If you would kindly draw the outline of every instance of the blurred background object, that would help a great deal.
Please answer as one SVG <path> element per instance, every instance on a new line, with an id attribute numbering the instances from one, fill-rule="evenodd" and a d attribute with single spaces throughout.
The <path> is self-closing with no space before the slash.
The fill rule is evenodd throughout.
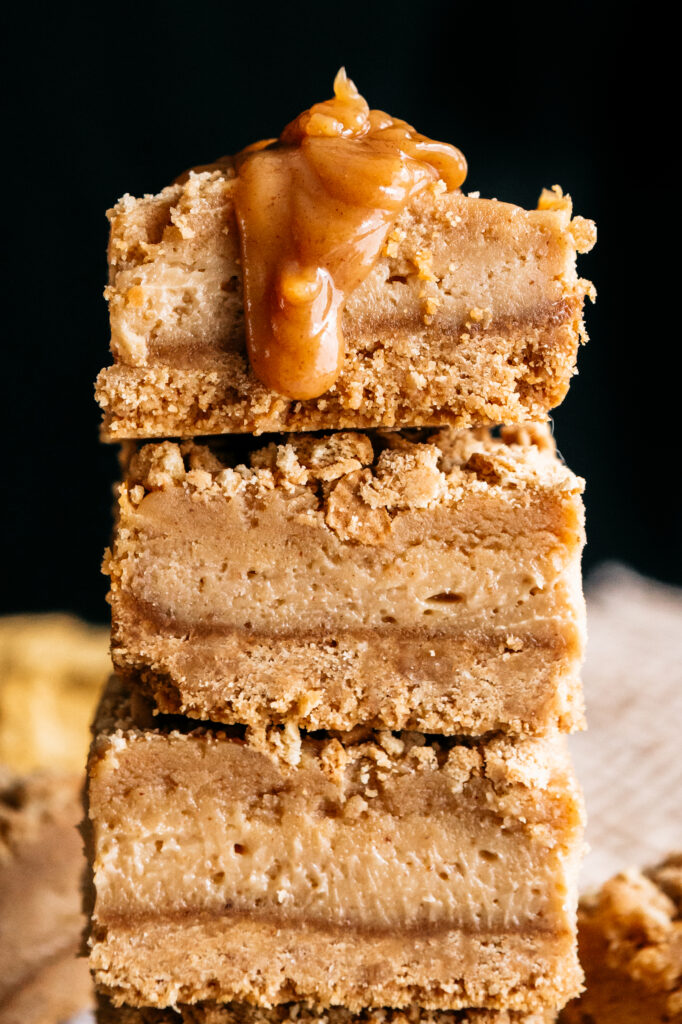
<path id="1" fill-rule="evenodd" d="M 581 888 L 588 889 L 601 884 L 610 876 L 629 867 L 653 865 L 673 849 L 682 849 L 682 761 L 679 736 L 682 719 L 682 590 L 654 582 L 619 564 L 602 564 L 587 585 L 588 646 L 583 675 L 589 730 L 569 739 L 588 808 L 587 840 L 589 849 L 581 870 Z"/>
<path id="2" fill-rule="evenodd" d="M 55 771 L 82 772 L 90 739 L 90 725 L 99 693 L 110 671 L 109 630 L 105 627 L 94 627 L 66 614 L 20 615 L 0 618 L 0 762 L 19 772 L 47 768 Z"/>
<path id="3" fill-rule="evenodd" d="M 4 1024 L 55 1024 L 92 1003 L 91 981 L 87 961 L 76 956 L 85 921 L 81 909 L 81 881 L 85 865 L 81 838 L 76 828 L 82 817 L 82 775 L 40 772 L 25 776 L 13 776 L 0 764 L 0 1021 Z"/>
<path id="4" fill-rule="evenodd" d="M 100 691 L 110 671 L 107 628 L 92 626 L 65 614 L 9 616 L 0 619 L 0 1024 L 52 1024 L 91 1004 L 91 984 L 87 960 L 76 958 L 83 926 L 81 884 L 85 864 L 82 839 L 76 828 L 83 816 L 82 793 L 85 764 L 90 737 L 89 727 Z"/>
<path id="5" fill-rule="evenodd" d="M 665 55 L 667 33 L 654 5 L 596 5 L 578 0 L 568 8 L 536 3 L 470 5 L 448 2 L 326 5 L 308 2 L 276 5 L 183 4 L 170 0 L 109 8 L 82 4 L 12 8 L 4 70 L 7 82 L 5 238 L 12 239 L 5 280 L 2 412 L 14 442 L 5 449 L 6 500 L 2 503 L 2 612 L 66 609 L 103 622 L 105 583 L 97 571 L 108 533 L 115 450 L 99 446 L 92 387 L 97 371 L 109 361 L 105 284 L 106 210 L 122 193 L 156 192 L 189 165 L 206 162 L 278 130 L 308 104 L 330 95 L 334 73 L 343 63 L 372 105 L 403 117 L 434 138 L 455 142 L 470 161 L 466 189 L 533 206 L 543 186 L 559 183 L 572 194 L 577 212 L 598 221 L 597 249 L 580 261 L 580 272 L 598 286 L 598 304 L 586 312 L 591 341 L 579 354 L 580 373 L 555 417 L 558 446 L 571 467 L 587 478 L 588 540 L 585 567 L 614 557 L 660 579 L 682 583 L 682 552 L 674 473 L 677 417 L 676 261 L 666 259 L 674 234 L 666 173 L 672 135 L 656 128 L 671 103 L 663 78 L 674 68 Z"/>

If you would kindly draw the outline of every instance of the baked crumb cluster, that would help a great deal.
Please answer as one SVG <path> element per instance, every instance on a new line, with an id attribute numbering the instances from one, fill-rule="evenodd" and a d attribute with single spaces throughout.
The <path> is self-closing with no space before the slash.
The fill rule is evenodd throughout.
<path id="1" fill-rule="evenodd" d="M 92 626 L 69 615 L 52 613 L 37 615 L 14 615 L 0 618 L 0 765 L 4 763 L 17 771 L 32 771 L 47 765 L 54 770 L 81 772 L 90 736 L 90 720 L 100 692 L 110 670 L 108 629 Z"/>
<path id="2" fill-rule="evenodd" d="M 662 864 L 642 874 L 634 870 L 618 876 L 607 883 L 595 900 L 584 903 L 581 913 L 600 920 L 608 943 L 607 961 L 610 966 L 621 970 L 653 991 L 662 991 L 668 993 L 668 1009 L 671 1015 L 682 1014 L 682 852 L 668 857 Z"/>
<path id="3" fill-rule="evenodd" d="M 250 453 L 247 465 L 228 466 L 229 448 L 187 442 L 165 442 L 143 446 L 131 456 L 127 472 L 130 500 L 139 503 L 147 492 L 179 486 L 193 494 L 220 493 L 227 497 L 248 492 L 254 496 L 280 486 L 285 491 L 307 486 L 328 501 L 342 477 L 347 481 L 343 493 L 349 501 L 358 500 L 372 510 L 397 511 L 430 507 L 437 502 L 457 502 L 465 489 L 512 488 L 519 491 L 540 484 L 573 490 L 582 483 L 555 457 L 554 443 L 548 427 L 542 424 L 505 428 L 497 439 L 486 428 L 478 431 L 422 431 L 414 438 L 403 433 L 376 432 L 371 435 L 345 432 L 327 436 L 291 435 L 282 443 L 273 442 Z"/>
<path id="4" fill-rule="evenodd" d="M 581 955 L 586 973 L 587 992 L 567 1008 L 562 1019 L 567 1024 L 614 1024 L 618 1022 L 645 1021 L 649 1024 L 671 1024 L 682 1019 L 682 852 L 671 854 L 655 867 L 642 871 L 633 868 L 618 874 L 606 882 L 600 890 L 582 899 L 579 910 Z"/>

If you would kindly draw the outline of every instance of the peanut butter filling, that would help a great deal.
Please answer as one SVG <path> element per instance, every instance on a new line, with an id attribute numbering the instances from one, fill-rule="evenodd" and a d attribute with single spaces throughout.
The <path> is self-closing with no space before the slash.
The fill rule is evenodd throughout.
<path id="1" fill-rule="evenodd" d="M 571 928 L 575 860 L 580 850 L 581 806 L 563 739 L 465 741 L 414 734 L 359 730 L 339 735 L 300 732 L 294 725 L 248 730 L 242 735 L 202 727 L 185 732 L 191 723 L 153 718 L 121 680 L 112 679 L 104 696 L 89 765 L 89 811 L 93 829 L 96 918 L 99 923 L 192 915 L 249 917 L 253 920 L 391 932 L 435 929 L 492 932 L 557 932 Z"/>
<path id="2" fill-rule="evenodd" d="M 238 178 L 235 201 L 240 236 L 248 354 L 253 371 L 266 386 L 293 399 L 306 400 L 320 396 L 335 383 L 343 367 L 344 347 L 341 318 L 347 296 L 364 281 L 378 257 L 394 221 L 413 195 L 439 179 L 449 191 L 459 189 L 466 176 L 466 160 L 457 148 L 425 138 L 405 122 L 370 108 L 341 68 L 334 82 L 334 98 L 309 108 L 286 127 L 278 140 L 256 143 L 235 157 Z"/>

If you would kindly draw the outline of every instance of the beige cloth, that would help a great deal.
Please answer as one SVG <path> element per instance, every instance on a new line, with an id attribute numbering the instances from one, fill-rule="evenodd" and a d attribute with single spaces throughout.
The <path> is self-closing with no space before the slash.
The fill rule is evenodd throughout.
<path id="1" fill-rule="evenodd" d="M 588 645 L 584 676 L 589 731 L 571 738 L 574 760 L 585 793 L 588 815 L 587 837 L 590 848 L 583 866 L 582 889 L 594 887 L 625 866 L 652 864 L 673 848 L 682 848 L 682 591 L 644 578 L 621 565 L 608 564 L 595 571 L 587 581 Z"/>

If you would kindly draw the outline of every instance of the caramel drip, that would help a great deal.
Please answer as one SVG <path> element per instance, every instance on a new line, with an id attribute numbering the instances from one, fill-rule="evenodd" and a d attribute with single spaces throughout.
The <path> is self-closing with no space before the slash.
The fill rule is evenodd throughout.
<path id="1" fill-rule="evenodd" d="M 334 82 L 334 98 L 305 111 L 285 128 L 279 139 L 262 142 L 243 150 L 234 160 L 238 173 L 235 201 L 241 244 L 248 353 L 254 374 L 269 388 L 296 400 L 317 398 L 332 386 L 342 370 L 345 346 L 340 323 L 346 298 L 369 274 L 400 211 L 416 193 L 440 177 L 451 191 L 460 187 L 466 175 L 466 162 L 457 148 L 423 137 L 405 122 L 370 108 L 341 68 Z"/>

